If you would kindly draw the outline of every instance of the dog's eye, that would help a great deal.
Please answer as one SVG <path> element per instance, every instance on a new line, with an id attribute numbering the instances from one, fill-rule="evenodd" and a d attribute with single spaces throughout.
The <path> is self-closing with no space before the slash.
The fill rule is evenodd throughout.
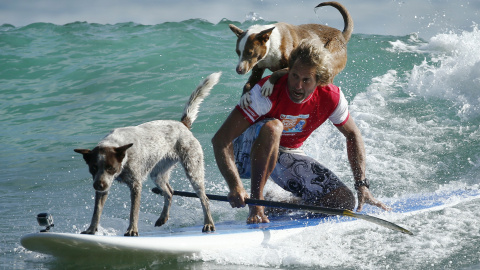
<path id="1" fill-rule="evenodd" d="M 98 171 L 98 167 L 96 165 L 92 165 L 90 168 L 92 174 L 96 174 Z"/>
<path id="2" fill-rule="evenodd" d="M 105 169 L 108 173 L 113 174 L 115 173 L 115 168 L 112 166 L 109 165 L 105 167 Z"/>

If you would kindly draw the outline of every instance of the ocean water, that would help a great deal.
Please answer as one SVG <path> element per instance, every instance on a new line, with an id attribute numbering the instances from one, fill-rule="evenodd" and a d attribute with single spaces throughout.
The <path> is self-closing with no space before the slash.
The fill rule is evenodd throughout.
<path id="1" fill-rule="evenodd" d="M 113 128 L 159 119 L 180 119 L 185 101 L 198 83 L 210 73 L 222 71 L 221 81 L 203 103 L 192 131 L 202 144 L 205 154 L 207 192 L 215 194 L 227 194 L 227 188 L 216 166 L 210 140 L 239 98 L 242 86 L 248 77 L 236 74 L 235 37 L 228 28 L 228 19 L 215 24 L 200 19 L 146 26 L 133 23 L 106 25 L 77 22 L 65 25 L 37 23 L 22 27 L 0 25 L 0 162 L 1 166 L 0 191 L 0 269 L 480 269 L 480 200 L 466 201 L 445 209 L 429 211 L 410 216 L 388 215 L 388 219 L 414 231 L 417 235 L 410 237 L 363 222 L 309 229 L 280 243 L 248 249 L 243 248 L 198 254 L 194 256 L 165 259 L 110 261 L 75 260 L 62 261 L 24 249 L 19 242 L 21 236 L 39 230 L 35 217 L 39 212 L 50 212 L 55 218 L 55 231 L 79 233 L 88 226 L 93 211 L 94 195 L 91 178 L 81 156 L 73 152 L 73 148 L 91 148 Z M 348 65 L 335 79 L 347 97 L 352 115 L 363 134 L 367 153 L 367 172 L 373 194 L 380 199 L 393 199 L 414 194 L 466 188 L 478 189 L 480 169 L 480 55 L 478 51 L 480 32 L 475 25 L 468 31 L 438 33 L 426 41 L 414 35 L 396 36 L 354 34 L 348 45 Z M 149 179 L 144 186 L 139 224 L 140 233 L 202 224 L 202 212 L 198 200 L 175 197 L 170 220 L 161 228 L 154 227 L 164 201 L 151 191 L 153 184 Z M 305 151 L 329 167 L 352 188 L 353 182 L 346 155 L 344 138 L 327 122 L 304 145 Z M 115 182 L 106 204 L 99 234 L 123 234 L 127 227 L 130 206 L 128 188 Z M 210 202 L 215 222 L 246 219 L 248 209 L 232 209 L 224 202 Z M 178 167 L 170 180 L 174 189 L 191 191 L 182 169 Z M 245 28 L 255 23 L 271 23 L 253 20 L 233 23 Z"/>

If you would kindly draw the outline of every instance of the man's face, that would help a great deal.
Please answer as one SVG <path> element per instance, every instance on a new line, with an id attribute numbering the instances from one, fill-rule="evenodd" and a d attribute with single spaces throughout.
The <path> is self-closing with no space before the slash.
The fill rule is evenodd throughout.
<path id="1" fill-rule="evenodd" d="M 315 73 L 316 70 L 315 67 L 304 65 L 300 60 L 296 60 L 293 66 L 289 71 L 288 80 L 288 87 L 289 95 L 292 101 L 296 103 L 301 103 L 313 93 L 317 86 L 317 83 Z"/>

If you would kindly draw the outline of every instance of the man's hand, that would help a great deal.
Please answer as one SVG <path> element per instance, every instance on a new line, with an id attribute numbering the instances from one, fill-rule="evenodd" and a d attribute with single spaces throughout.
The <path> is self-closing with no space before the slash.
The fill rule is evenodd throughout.
<path id="1" fill-rule="evenodd" d="M 357 212 L 359 212 L 362 210 L 365 203 L 373 205 L 387 211 L 391 211 L 392 209 L 383 203 L 374 198 L 370 191 L 367 187 L 363 186 L 362 186 L 357 189 L 358 203 Z"/>
<path id="2" fill-rule="evenodd" d="M 232 189 L 227 196 L 227 197 L 232 208 L 241 208 L 246 206 L 245 199 L 249 198 L 249 196 L 245 189 L 241 188 L 236 188 L 238 189 Z"/>

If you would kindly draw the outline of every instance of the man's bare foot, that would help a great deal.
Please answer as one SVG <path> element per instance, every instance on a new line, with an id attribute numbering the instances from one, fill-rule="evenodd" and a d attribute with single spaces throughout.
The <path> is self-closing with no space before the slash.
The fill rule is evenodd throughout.
<path id="1" fill-rule="evenodd" d="M 262 206 L 250 206 L 250 209 L 249 216 L 247 219 L 247 224 L 267 223 L 269 223 L 270 222 L 268 218 L 264 213 L 264 207 Z"/>

